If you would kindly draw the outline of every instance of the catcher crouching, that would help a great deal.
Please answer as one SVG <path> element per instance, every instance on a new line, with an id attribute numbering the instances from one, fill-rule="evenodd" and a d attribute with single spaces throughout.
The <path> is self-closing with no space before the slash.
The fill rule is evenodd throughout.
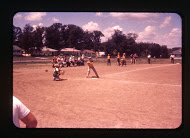
<path id="1" fill-rule="evenodd" d="M 63 75 L 64 75 L 65 71 L 59 69 L 59 65 L 57 64 L 54 65 L 55 67 L 53 74 L 53 80 L 57 80 L 55 81 L 60 80 L 64 80 L 62 79 L 58 76 Z"/>

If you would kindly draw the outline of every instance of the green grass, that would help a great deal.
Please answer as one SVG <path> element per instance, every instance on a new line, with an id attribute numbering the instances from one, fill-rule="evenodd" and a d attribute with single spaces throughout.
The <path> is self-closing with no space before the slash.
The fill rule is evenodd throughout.
<path id="1" fill-rule="evenodd" d="M 171 62 L 171 61 L 168 57 L 168 59 L 161 58 L 163 59 L 157 58 L 152 58 L 151 60 L 151 64 L 170 64 Z M 135 64 L 148 64 L 148 62 L 147 58 L 137 58 L 137 63 Z M 94 62 L 101 63 L 102 63 L 106 64 L 107 62 L 105 58 L 99 58 L 98 60 L 94 59 Z M 126 58 L 126 62 L 129 66 L 131 63 L 131 59 L 130 58 Z M 116 58 L 111 58 L 111 63 L 116 64 L 117 60 L 116 62 Z M 181 59 L 180 59 L 175 59 L 175 63 L 180 63 L 181 65 L 182 61 Z"/>
<path id="2" fill-rule="evenodd" d="M 50 59 L 50 62 L 44 62 L 36 63 L 38 62 L 24 63 L 14 63 L 13 65 L 13 69 L 22 68 L 39 68 L 43 66 L 43 67 L 47 66 L 51 66 L 52 65 L 51 63 L 51 58 L 53 57 L 48 57 L 46 58 Z M 152 58 L 151 60 L 151 64 L 171 64 L 171 62 L 169 58 L 167 59 Z M 96 60 L 95 58 L 93 59 L 95 64 L 104 65 L 108 64 L 107 63 L 107 62 L 106 58 L 99 58 Z M 139 58 L 138 57 L 136 65 L 137 64 L 148 64 L 147 58 Z M 24 57 L 23 61 L 24 60 L 30 60 L 37 59 L 39 58 L 31 57 Z M 112 65 L 116 65 L 116 58 L 111 58 L 111 61 Z M 127 65 L 132 65 L 131 63 L 131 59 L 129 58 L 127 58 L 126 61 Z M 180 63 L 180 64 L 182 63 L 182 59 L 175 59 L 175 63 Z M 86 63 L 88 59 L 85 59 L 85 65 Z M 17 59 L 18 61 L 18 58 Z"/>

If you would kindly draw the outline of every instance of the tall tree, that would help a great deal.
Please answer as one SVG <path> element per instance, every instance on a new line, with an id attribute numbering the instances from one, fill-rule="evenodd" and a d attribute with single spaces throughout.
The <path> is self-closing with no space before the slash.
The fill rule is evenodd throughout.
<path id="1" fill-rule="evenodd" d="M 61 32 L 62 28 L 62 24 L 60 23 L 55 23 L 49 27 L 48 26 L 45 30 L 45 36 L 46 40 L 45 45 L 48 47 L 53 48 L 59 50 L 63 47 L 62 38 L 62 32 L 61 34 L 62 30 Z"/>
<path id="2" fill-rule="evenodd" d="M 90 50 L 94 48 L 94 36 L 92 32 L 87 31 L 85 32 L 84 32 L 82 46 L 82 50 L 85 49 L 86 49 Z"/>
<path id="3" fill-rule="evenodd" d="M 112 35 L 110 40 L 107 41 L 109 41 L 109 45 L 111 46 L 109 46 L 113 51 L 115 48 L 115 51 L 122 53 L 126 52 L 127 48 L 127 39 L 125 35 L 124 33 L 123 35 L 123 32 L 119 30 L 115 30 L 114 34 Z M 112 50 L 110 54 L 114 53 L 113 52 Z"/>
<path id="4" fill-rule="evenodd" d="M 103 37 L 104 36 L 102 32 L 100 31 L 94 30 L 96 31 L 93 31 L 92 35 L 93 33 L 93 38 L 94 48 L 93 48 L 95 52 L 99 50 L 100 49 L 101 37 Z"/>
<path id="5" fill-rule="evenodd" d="M 71 25 L 68 25 L 67 33 L 69 37 L 68 38 L 66 43 L 67 43 L 69 47 L 75 47 L 77 49 L 81 49 L 81 48 L 83 41 L 84 32 L 83 29 L 78 26 L 70 24 Z"/>
<path id="6" fill-rule="evenodd" d="M 44 32 L 45 28 L 44 30 L 44 27 L 37 27 L 35 31 L 34 30 L 32 34 L 33 40 L 33 46 L 37 48 L 37 51 L 41 51 L 41 49 L 43 46 Z"/>
<path id="7" fill-rule="evenodd" d="M 139 36 L 137 34 L 133 33 L 128 33 L 126 37 L 127 37 L 127 39 L 133 38 L 131 39 L 135 40 L 137 40 L 135 39 Z"/>
<path id="8" fill-rule="evenodd" d="M 169 53 L 168 49 L 166 45 L 162 45 L 164 46 L 161 46 L 161 54 L 163 58 L 168 58 L 169 57 Z"/>
<path id="9" fill-rule="evenodd" d="M 30 24 L 26 24 L 23 30 L 23 31 L 22 35 L 20 39 L 21 43 L 20 44 L 21 48 L 25 49 L 26 52 L 29 52 L 29 48 L 33 47 L 34 45 L 33 46 L 33 41 L 32 34 L 33 28 L 34 27 L 30 26 Z"/>

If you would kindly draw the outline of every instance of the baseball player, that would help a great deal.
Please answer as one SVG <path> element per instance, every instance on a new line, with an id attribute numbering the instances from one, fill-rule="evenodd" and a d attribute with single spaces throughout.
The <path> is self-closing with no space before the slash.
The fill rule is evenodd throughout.
<path id="1" fill-rule="evenodd" d="M 87 76 L 86 77 L 88 78 L 90 73 L 90 69 L 92 69 L 94 72 L 97 78 L 99 78 L 99 77 L 96 70 L 95 69 L 93 65 L 93 61 L 91 57 L 89 57 L 89 59 L 87 63 L 88 67 Z"/>
<path id="2" fill-rule="evenodd" d="M 126 56 L 124 52 L 123 54 L 122 58 L 121 62 L 122 60 L 121 64 L 122 66 L 125 65 L 126 67 Z"/>
<path id="3" fill-rule="evenodd" d="M 117 60 L 117 65 L 120 66 L 120 53 L 118 51 Z"/>
<path id="4" fill-rule="evenodd" d="M 107 59 L 107 65 L 108 67 L 108 63 L 111 67 L 111 63 L 110 54 L 108 54 Z"/>
<path id="5" fill-rule="evenodd" d="M 55 81 L 60 80 L 64 80 L 62 79 L 58 76 L 63 75 L 64 75 L 65 72 L 64 71 L 59 69 L 59 65 L 57 64 L 55 64 L 55 68 L 53 74 L 53 80 L 57 80 Z"/>

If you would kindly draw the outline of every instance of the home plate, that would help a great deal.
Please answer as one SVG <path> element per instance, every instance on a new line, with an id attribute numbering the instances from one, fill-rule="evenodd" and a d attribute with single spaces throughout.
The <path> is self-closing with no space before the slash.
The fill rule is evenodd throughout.
<path id="1" fill-rule="evenodd" d="M 92 76 L 91 79 L 97 79 L 97 77 L 96 76 Z"/>

